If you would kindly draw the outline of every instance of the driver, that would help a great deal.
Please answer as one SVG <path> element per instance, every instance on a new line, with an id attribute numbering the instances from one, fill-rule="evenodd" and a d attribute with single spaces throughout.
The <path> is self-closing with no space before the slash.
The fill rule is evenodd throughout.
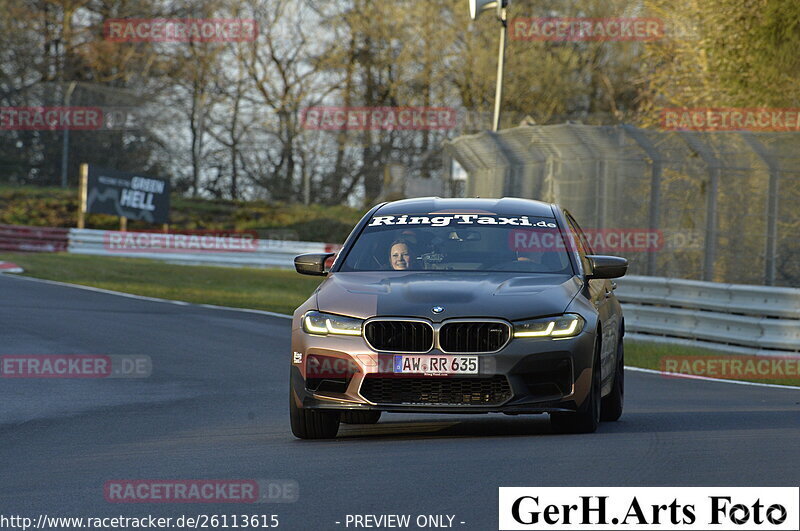
<path id="1" fill-rule="evenodd" d="M 397 270 L 407 270 L 411 268 L 411 256 L 412 258 L 411 246 L 407 240 L 399 239 L 393 242 L 390 248 L 389 258 L 392 269 Z"/>

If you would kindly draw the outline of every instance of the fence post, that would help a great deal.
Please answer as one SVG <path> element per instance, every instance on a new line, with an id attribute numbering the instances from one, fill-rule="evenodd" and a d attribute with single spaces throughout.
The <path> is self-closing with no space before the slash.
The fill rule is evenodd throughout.
<path id="1" fill-rule="evenodd" d="M 521 163 L 502 137 L 500 133 L 494 132 L 487 132 L 488 137 L 493 141 L 496 155 L 498 159 L 502 158 L 504 164 L 495 166 L 495 170 L 501 170 L 501 175 L 496 171 L 494 173 L 496 181 L 502 176 L 500 191 L 498 195 L 505 196 L 514 195 L 514 188 L 518 183 L 519 168 Z M 493 189 L 498 190 L 494 185 Z"/>
<path id="2" fill-rule="evenodd" d="M 698 138 L 698 132 L 684 132 L 679 132 L 679 134 L 689 147 L 699 155 L 708 167 L 709 179 L 709 184 L 707 192 L 706 211 L 706 224 L 705 247 L 703 266 L 702 281 L 713 281 L 714 275 L 717 241 L 717 220 L 719 180 L 721 172 L 721 165 L 716 157 Z"/>
<path id="3" fill-rule="evenodd" d="M 570 135 L 583 149 L 589 153 L 595 163 L 595 210 L 595 229 L 605 229 L 607 220 L 607 205 L 608 198 L 606 185 L 607 181 L 607 170 L 608 160 L 606 154 L 599 150 L 590 142 L 586 141 L 581 134 L 581 126 L 574 124 L 565 124 L 564 126 Z"/>
<path id="4" fill-rule="evenodd" d="M 747 144 L 768 167 L 770 173 L 766 209 L 765 260 L 764 281 L 766 286 L 771 286 L 775 284 L 777 244 L 777 225 L 779 202 L 779 194 L 780 166 L 770 154 L 763 144 L 757 140 L 751 132 L 742 132 L 741 135 Z"/>
<path id="5" fill-rule="evenodd" d="M 709 169 L 710 183 L 707 199 L 706 240 L 706 245 L 704 258 L 703 277 L 704 281 L 714 281 L 714 274 L 718 233 L 717 221 L 719 180 L 721 171 L 719 167 L 715 167 Z"/>
<path id="6" fill-rule="evenodd" d="M 597 196 L 596 203 L 597 221 L 596 226 L 600 229 L 606 229 L 608 194 L 607 161 L 602 158 L 597 161 L 597 174 L 598 178 L 597 187 Z"/>
<path id="7" fill-rule="evenodd" d="M 446 141 L 443 144 L 444 149 L 449 151 L 454 159 L 455 158 L 467 173 L 467 179 L 463 184 L 463 188 L 462 192 L 464 197 L 473 197 L 478 195 L 477 190 L 480 181 L 485 181 L 493 166 L 486 161 L 482 154 L 476 151 L 473 145 L 476 142 L 485 141 L 486 132 L 473 135 L 459 137 L 455 139 Z"/>
<path id="8" fill-rule="evenodd" d="M 562 169 L 563 155 L 558 143 L 555 142 L 545 134 L 546 127 L 540 126 L 530 126 L 532 133 L 528 149 L 535 149 L 540 156 L 544 157 L 539 188 L 539 194 L 534 194 L 534 199 L 552 203 L 562 203 L 559 181 L 556 176 L 562 176 Z"/>
<path id="9" fill-rule="evenodd" d="M 453 158 L 448 149 L 444 148 L 441 152 L 442 172 L 442 179 L 444 187 L 444 197 L 457 197 L 454 193 L 454 185 L 452 177 L 452 172 Z"/>
<path id="10" fill-rule="evenodd" d="M 631 125 L 623 125 L 622 129 L 626 133 L 634 140 L 650 159 L 651 165 L 650 202 L 648 225 L 648 229 L 652 231 L 658 230 L 660 225 L 661 177 L 662 179 L 663 160 L 657 148 L 641 130 Z M 647 259 L 647 265 L 646 269 L 649 276 L 656 276 L 657 268 L 657 253 L 652 249 L 648 254 Z"/>

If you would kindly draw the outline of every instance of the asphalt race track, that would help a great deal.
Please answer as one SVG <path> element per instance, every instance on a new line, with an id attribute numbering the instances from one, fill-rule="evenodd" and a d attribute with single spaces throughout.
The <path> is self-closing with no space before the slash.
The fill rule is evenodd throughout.
<path id="1" fill-rule="evenodd" d="M 343 426 L 337 441 L 298 441 L 288 431 L 289 319 L 267 315 L 137 299 L 0 275 L 0 354 L 69 354 L 150 355 L 153 365 L 152 377 L 140 379 L 0 379 L 0 514 L 31 516 L 172 516 L 206 514 L 278 514 L 282 529 L 343 529 L 346 514 L 455 514 L 455 529 L 497 530 L 498 486 L 796 486 L 800 473 L 797 444 L 800 439 L 800 391 L 671 378 L 631 371 L 627 372 L 626 411 L 619 423 L 605 424 L 593 435 L 552 435 L 547 417 L 386 415 L 378 425 L 363 427 Z M 104 500 L 104 482 L 122 479 L 203 479 L 296 479 L 300 489 L 297 503 L 269 504 L 115 504 Z"/>

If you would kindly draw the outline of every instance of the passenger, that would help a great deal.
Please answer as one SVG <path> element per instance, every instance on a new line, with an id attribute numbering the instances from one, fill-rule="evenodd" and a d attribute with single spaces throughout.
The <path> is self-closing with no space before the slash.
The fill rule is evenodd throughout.
<path id="1" fill-rule="evenodd" d="M 412 258 L 411 245 L 405 240 L 400 239 L 393 242 L 390 249 L 390 264 L 393 270 L 406 270 L 411 269 Z"/>

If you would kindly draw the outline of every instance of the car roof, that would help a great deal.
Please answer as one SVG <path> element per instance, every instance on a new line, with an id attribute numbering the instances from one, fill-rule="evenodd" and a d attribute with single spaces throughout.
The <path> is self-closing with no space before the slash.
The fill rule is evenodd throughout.
<path id="1" fill-rule="evenodd" d="M 379 208 L 373 215 L 425 214 L 472 213 L 484 213 L 491 215 L 517 216 L 522 215 L 551 218 L 555 217 L 552 204 L 534 200 L 509 197 L 499 198 L 452 198 L 423 197 L 419 198 L 405 199 L 387 203 Z"/>

